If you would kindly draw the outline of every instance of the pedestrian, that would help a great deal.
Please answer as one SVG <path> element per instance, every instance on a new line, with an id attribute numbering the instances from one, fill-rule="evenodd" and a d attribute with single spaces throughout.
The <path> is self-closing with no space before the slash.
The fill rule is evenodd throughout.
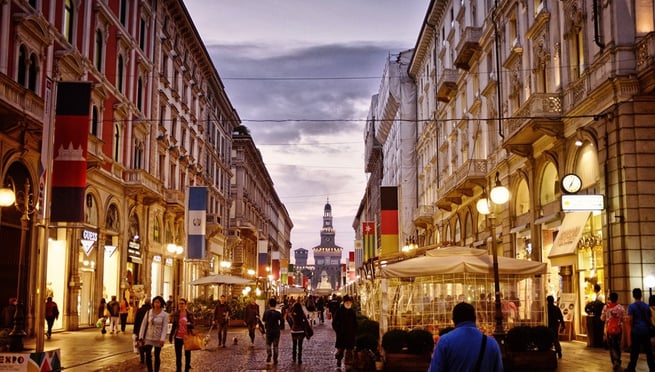
<path id="1" fill-rule="evenodd" d="M 125 331 L 129 309 L 129 305 L 126 299 L 123 297 L 119 304 L 119 308 L 120 328 L 122 333 L 125 333 Z"/>
<path id="2" fill-rule="evenodd" d="M 630 335 L 630 361 L 625 371 L 628 372 L 634 372 L 639 357 L 640 349 L 645 349 L 647 364 L 650 371 L 655 371 L 655 363 L 653 357 L 653 353 L 650 341 L 649 330 L 651 323 L 651 310 L 649 306 L 642 301 L 642 292 L 640 288 L 634 288 L 631 292 L 635 301 L 628 306 L 628 314 L 632 319 L 632 327 Z"/>
<path id="3" fill-rule="evenodd" d="M 141 339 L 139 335 L 141 326 L 144 319 L 149 310 L 152 308 L 150 298 L 145 298 L 144 303 L 137 311 L 135 317 L 133 328 L 134 339 L 135 339 L 141 364 L 145 363 L 145 349 L 143 345 L 139 342 Z"/>
<path id="4" fill-rule="evenodd" d="M 303 341 L 305 337 L 305 327 L 309 322 L 302 305 L 298 300 L 291 308 L 290 313 L 288 316 L 291 320 L 292 351 L 292 362 L 302 364 L 302 357 Z"/>
<path id="5" fill-rule="evenodd" d="M 356 314 L 353 308 L 353 303 L 352 298 L 348 295 L 343 296 L 343 303 L 333 315 L 332 326 L 336 333 L 336 339 L 335 343 L 336 351 L 335 357 L 337 360 L 337 367 L 341 367 L 342 360 L 345 356 L 345 364 L 347 369 L 349 365 L 351 365 L 354 357 L 353 348 L 354 350 L 357 325 Z"/>
<path id="6" fill-rule="evenodd" d="M 182 360 L 182 349 L 184 345 L 184 337 L 187 335 L 193 335 L 194 319 L 193 314 L 186 309 L 187 301 L 183 298 L 178 299 L 178 308 L 173 313 L 171 317 L 172 328 L 169 337 L 169 342 L 174 343 L 176 362 L 176 372 L 181 372 Z M 191 350 L 184 349 L 185 361 L 185 372 L 188 372 L 191 368 Z"/>
<path id="7" fill-rule="evenodd" d="M 169 295 L 168 301 L 166 302 L 165 311 L 170 314 L 172 313 L 174 304 L 174 300 L 172 295 Z"/>
<path id="8" fill-rule="evenodd" d="M 595 283 L 594 288 L 595 295 L 594 300 L 587 303 L 584 310 L 587 314 L 588 337 L 590 337 L 590 346 L 595 347 L 604 347 L 603 336 L 605 325 L 601 318 L 602 311 L 605 305 L 601 299 L 601 286 Z"/>
<path id="9" fill-rule="evenodd" d="M 99 320 L 102 324 L 101 325 L 101 331 L 102 335 L 107 333 L 106 328 L 107 323 L 110 317 L 109 310 L 108 311 L 106 300 L 103 298 L 101 298 L 100 303 L 98 307 L 98 316 Z"/>
<path id="10" fill-rule="evenodd" d="M 110 318 L 110 334 L 114 334 L 114 332 L 119 333 L 119 325 L 120 305 L 115 295 L 111 297 L 111 301 L 107 304 L 107 308 L 109 312 Z"/>
<path id="11" fill-rule="evenodd" d="M 312 325 L 316 324 L 315 323 L 316 315 L 316 301 L 314 297 L 315 296 L 309 295 L 306 300 L 305 304 L 307 311 L 309 315 L 309 319 Z"/>
<path id="12" fill-rule="evenodd" d="M 319 296 L 316 302 L 316 308 L 319 320 L 322 325 L 324 322 L 324 313 L 326 300 L 324 296 Z"/>
<path id="13" fill-rule="evenodd" d="M 55 320 L 58 319 L 59 311 L 56 303 L 52 299 L 52 297 L 48 297 L 46 301 L 45 308 L 45 317 L 47 324 L 47 339 L 51 339 L 52 329 Z"/>
<path id="14" fill-rule="evenodd" d="M 623 306 L 618 303 L 618 294 L 615 292 L 611 292 L 609 296 L 609 302 L 604 306 L 600 316 L 605 325 L 605 332 L 607 340 L 607 344 L 610 354 L 610 356 L 614 371 L 618 371 L 621 370 L 621 342 L 623 330 L 622 326 L 625 313 Z"/>
<path id="15" fill-rule="evenodd" d="M 219 299 L 219 301 L 216 305 L 214 312 L 214 323 L 217 327 L 218 331 L 218 347 L 226 348 L 226 343 L 228 327 L 229 324 L 230 310 L 229 306 L 226 302 L 226 297 L 223 293 Z"/>
<path id="16" fill-rule="evenodd" d="M 333 318 L 334 314 L 336 313 L 340 306 L 340 300 L 336 294 L 333 294 L 331 300 L 327 303 L 328 313 L 328 320 Z M 334 329 L 334 325 L 333 323 L 333 327 Z"/>
<path id="17" fill-rule="evenodd" d="M 278 359 L 278 352 L 280 333 L 284 326 L 284 320 L 282 315 L 276 308 L 277 302 L 275 298 L 271 298 L 269 301 L 269 308 L 263 313 L 263 321 L 265 325 L 266 344 L 267 356 L 267 363 L 271 363 L 271 359 L 273 356 L 273 363 L 277 365 Z"/>
<path id="18" fill-rule="evenodd" d="M 144 340 L 145 359 L 148 372 L 159 372 L 161 363 L 160 354 L 166 339 L 167 329 L 169 321 L 168 314 L 164 311 L 165 305 L 165 301 L 162 296 L 157 296 L 152 299 L 152 308 L 148 311 L 143 320 L 140 328 L 139 339 Z M 152 352 L 154 347 L 154 369 L 153 367 Z"/>
<path id="19" fill-rule="evenodd" d="M 550 295 L 546 297 L 547 303 L 548 327 L 551 331 L 553 339 L 553 343 L 555 347 L 555 351 L 557 352 L 558 358 L 562 359 L 562 352 L 561 345 L 559 341 L 559 331 L 565 329 L 565 325 L 562 313 L 560 309 L 554 303 L 554 297 Z"/>
<path id="20" fill-rule="evenodd" d="M 249 336 L 251 340 L 251 346 L 255 347 L 254 346 L 255 335 L 255 331 L 259 323 L 260 313 L 259 306 L 256 302 L 256 297 L 252 296 L 248 305 L 246 305 L 245 312 L 245 322 L 247 326 Z"/>
<path id="21" fill-rule="evenodd" d="M 460 302 L 452 309 L 452 318 L 455 328 L 439 337 L 429 368 L 427 372 L 465 372 L 470 371 L 503 372 L 502 357 L 499 346 L 495 339 L 485 335 L 476 327 L 476 312 L 474 306 L 465 302 Z"/>
<path id="22" fill-rule="evenodd" d="M 8 305 L 2 309 L 2 315 L 0 321 L 2 322 L 1 327 L 7 329 L 12 329 L 14 324 L 14 319 L 16 311 L 17 305 L 17 298 L 11 297 L 8 301 Z"/>

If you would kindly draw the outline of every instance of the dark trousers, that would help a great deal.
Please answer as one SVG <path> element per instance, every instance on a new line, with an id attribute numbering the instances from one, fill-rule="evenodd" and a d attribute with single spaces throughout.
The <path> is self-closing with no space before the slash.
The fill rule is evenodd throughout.
<path id="1" fill-rule="evenodd" d="M 176 361 L 176 372 L 182 372 L 182 352 L 184 344 L 183 338 L 174 338 L 174 342 Z M 191 368 L 191 351 L 184 349 L 185 367 L 185 371 L 188 372 Z"/>
<path id="2" fill-rule="evenodd" d="M 228 326 L 228 322 L 222 323 L 219 322 L 217 326 L 218 332 L 218 341 L 220 347 L 222 345 L 225 346 L 227 337 Z"/>
<path id="3" fill-rule="evenodd" d="M 621 363 L 621 342 L 622 334 L 620 333 L 617 335 L 607 335 L 607 343 L 609 351 L 612 364 L 614 368 L 620 367 Z"/>
<path id="4" fill-rule="evenodd" d="M 266 343 L 267 357 L 269 357 L 270 358 L 273 354 L 277 360 L 280 336 L 280 332 L 267 332 L 266 335 Z"/>
<path id="5" fill-rule="evenodd" d="M 255 330 L 258 324 L 256 322 L 252 323 L 249 323 L 248 326 L 248 333 L 251 340 L 251 343 L 254 343 L 255 335 Z"/>
<path id="6" fill-rule="evenodd" d="M 302 361 L 302 355 L 303 341 L 305 337 L 305 333 L 292 333 L 292 340 L 293 344 L 292 349 L 292 356 L 294 360 L 296 360 L 296 356 L 299 363 Z"/>
<path id="7" fill-rule="evenodd" d="M 125 330 L 127 322 L 127 318 L 128 314 L 126 313 L 121 313 L 120 315 L 119 313 L 120 321 L 121 332 L 125 332 Z"/>
<path id="8" fill-rule="evenodd" d="M 647 364 L 650 371 L 655 371 L 655 365 L 649 334 L 641 335 L 633 333 L 631 335 L 630 357 L 630 361 L 626 370 L 627 371 L 635 371 L 636 366 L 639 356 L 640 351 L 644 349 L 646 354 Z"/>
<path id="9" fill-rule="evenodd" d="M 555 351 L 560 355 L 562 350 L 561 345 L 559 339 L 559 328 L 557 327 L 549 327 L 552 333 L 553 339 L 553 343 L 555 347 Z"/>
<path id="10" fill-rule="evenodd" d="M 52 332 L 52 328 L 55 320 L 55 317 L 46 317 L 47 327 L 47 337 L 50 338 Z"/>
<path id="11" fill-rule="evenodd" d="M 160 368 L 161 360 L 160 355 L 161 351 L 161 347 L 153 347 L 153 345 L 144 345 L 145 356 L 145 360 L 148 372 L 153 372 L 152 349 L 154 348 L 154 372 L 159 372 Z"/>

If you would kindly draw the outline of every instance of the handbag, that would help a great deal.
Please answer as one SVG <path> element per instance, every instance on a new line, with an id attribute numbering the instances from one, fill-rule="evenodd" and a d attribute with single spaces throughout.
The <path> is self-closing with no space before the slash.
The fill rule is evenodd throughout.
<path id="1" fill-rule="evenodd" d="M 308 340 L 313 336 L 314 332 L 312 328 L 310 323 L 306 320 L 304 322 L 304 330 L 305 336 Z"/>
<path id="2" fill-rule="evenodd" d="M 204 342 L 203 337 L 202 337 L 198 335 L 186 335 L 183 337 L 184 345 L 184 349 L 187 350 L 193 351 L 194 350 L 201 350 L 203 346 Z"/>

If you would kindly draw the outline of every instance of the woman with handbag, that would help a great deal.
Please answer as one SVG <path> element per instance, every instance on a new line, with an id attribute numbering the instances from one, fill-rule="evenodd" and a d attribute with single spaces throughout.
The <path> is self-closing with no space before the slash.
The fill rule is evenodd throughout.
<path id="1" fill-rule="evenodd" d="M 148 372 L 153 372 L 152 351 L 154 346 L 154 372 L 159 372 L 161 361 L 160 356 L 161 350 L 165 342 L 166 338 L 168 323 L 168 314 L 164 311 L 165 301 L 162 296 L 157 296 L 152 299 L 152 309 L 148 311 L 142 322 L 139 335 L 139 339 L 144 340 L 144 346 L 146 363 Z"/>
<path id="2" fill-rule="evenodd" d="M 174 343 L 176 360 L 176 372 L 181 372 L 182 360 L 182 349 L 184 345 L 184 338 L 193 335 L 193 329 L 194 321 L 193 314 L 186 309 L 187 301 L 183 298 L 179 298 L 177 310 L 171 315 L 172 328 L 169 337 L 169 342 Z M 185 372 L 188 372 L 191 368 L 191 350 L 185 348 L 184 352 L 185 358 Z"/>
<path id="3" fill-rule="evenodd" d="M 295 363 L 297 359 L 298 364 L 302 364 L 302 355 L 303 341 L 305 337 L 305 325 L 308 324 L 308 320 L 301 304 L 298 300 L 291 309 L 290 318 L 292 322 L 291 329 L 292 343 L 293 341 L 292 359 Z"/>

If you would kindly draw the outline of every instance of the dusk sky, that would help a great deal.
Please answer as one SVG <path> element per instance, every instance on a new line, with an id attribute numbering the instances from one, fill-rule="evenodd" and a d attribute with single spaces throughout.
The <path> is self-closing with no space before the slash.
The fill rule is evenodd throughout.
<path id="1" fill-rule="evenodd" d="M 292 249 L 304 248 L 309 250 L 320 243 L 323 209 L 328 197 L 332 208 L 337 244 L 344 248 L 344 258 L 354 247 L 353 219 L 364 193 L 368 175 L 364 171 L 364 155 L 363 130 L 372 96 L 378 92 L 387 56 L 414 48 L 430 0 L 186 0 L 185 4 L 226 88 L 228 96 L 245 126 L 249 128 L 274 183 L 275 190 L 287 209 L 294 225 L 291 234 Z"/>

